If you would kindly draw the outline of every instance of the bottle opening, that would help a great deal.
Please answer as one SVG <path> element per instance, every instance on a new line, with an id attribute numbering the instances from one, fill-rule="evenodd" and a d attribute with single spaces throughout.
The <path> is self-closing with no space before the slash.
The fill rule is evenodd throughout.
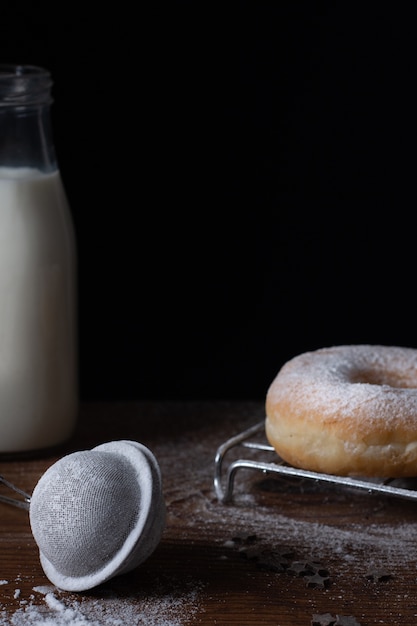
<path id="1" fill-rule="evenodd" d="M 52 81 L 50 73 L 47 69 L 38 66 L 30 65 L 6 64 L 0 64 L 0 107 L 19 106 L 26 106 L 52 103 L 51 95 Z"/>

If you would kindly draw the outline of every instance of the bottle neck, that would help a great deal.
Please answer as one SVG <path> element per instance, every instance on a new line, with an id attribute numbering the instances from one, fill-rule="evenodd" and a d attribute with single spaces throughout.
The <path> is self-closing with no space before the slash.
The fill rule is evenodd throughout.
<path id="1" fill-rule="evenodd" d="M 25 168 L 36 169 L 47 174 L 57 169 L 57 165 L 50 118 L 51 93 L 52 83 L 49 72 L 41 68 L 30 66 L 9 66 L 0 65 L 0 168 Z"/>

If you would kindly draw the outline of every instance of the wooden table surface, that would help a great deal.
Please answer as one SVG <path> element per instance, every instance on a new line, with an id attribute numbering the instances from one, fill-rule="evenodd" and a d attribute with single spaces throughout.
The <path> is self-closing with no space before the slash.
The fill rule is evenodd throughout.
<path id="1" fill-rule="evenodd" d="M 225 504 L 218 500 L 213 486 L 215 453 L 221 443 L 264 418 L 262 403 L 147 403 L 83 404 L 75 436 L 64 448 L 32 459 L 0 460 L 0 474 L 29 494 L 48 467 L 65 454 L 117 439 L 133 439 L 147 445 L 156 455 L 162 472 L 167 513 L 166 527 L 161 542 L 151 557 L 136 569 L 88 592 L 68 593 L 55 588 L 43 573 L 26 511 L 0 502 L 0 625 L 70 624 L 92 626 L 184 626 L 194 624 L 211 624 L 221 626 L 303 626 L 358 625 L 415 626 L 417 622 L 417 502 L 307 481 L 276 478 L 267 473 L 243 470 L 236 475 L 232 502 Z M 0 494 L 11 495 L 3 485 Z"/>

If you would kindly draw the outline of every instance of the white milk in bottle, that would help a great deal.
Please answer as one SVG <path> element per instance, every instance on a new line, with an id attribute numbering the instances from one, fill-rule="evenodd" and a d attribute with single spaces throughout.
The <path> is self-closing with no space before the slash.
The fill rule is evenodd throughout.
<path id="1" fill-rule="evenodd" d="M 29 148 L 14 150 L 21 140 L 19 132 L 7 137 L 6 145 L 0 135 L 0 455 L 31 452 L 61 444 L 72 435 L 78 413 L 77 366 L 76 282 L 76 252 L 74 231 L 70 212 L 60 173 L 55 161 L 52 142 L 47 125 L 49 97 L 42 103 L 32 103 L 29 84 L 25 103 L 1 105 L 2 80 L 13 84 L 14 73 L 23 80 L 38 80 L 38 70 L 42 79 L 50 75 L 44 70 L 34 68 L 15 70 L 0 65 L 0 130 L 2 116 L 14 121 L 18 108 L 19 116 L 25 118 L 26 130 L 31 133 Z M 43 144 L 35 154 L 33 147 L 37 134 L 36 125 L 42 124 Z M 38 112 L 43 108 L 46 121 Z"/>

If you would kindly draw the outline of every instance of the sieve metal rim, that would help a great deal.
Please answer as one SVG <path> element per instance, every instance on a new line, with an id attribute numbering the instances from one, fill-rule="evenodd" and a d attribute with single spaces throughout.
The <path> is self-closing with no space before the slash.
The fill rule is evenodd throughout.
<path id="1" fill-rule="evenodd" d="M 138 518 L 135 526 L 122 546 L 105 566 L 99 569 L 95 573 L 84 576 L 70 576 L 62 574 L 46 556 L 39 550 L 40 562 L 48 579 L 59 588 L 69 591 L 83 591 L 98 586 L 118 574 L 124 572 L 124 566 L 133 561 L 137 563 L 138 559 L 132 557 L 136 549 L 141 547 L 140 542 L 143 532 L 146 527 L 150 517 L 158 514 L 156 508 L 160 504 L 162 484 L 160 469 L 155 457 L 147 447 L 137 442 L 129 440 L 120 440 L 101 444 L 92 449 L 91 452 L 98 451 L 110 452 L 121 456 L 129 461 L 134 468 L 141 497 Z M 36 492 L 36 486 L 32 495 L 32 500 Z M 64 461 L 67 457 L 63 457 L 60 461 Z M 44 479 L 45 473 L 40 480 Z"/>

